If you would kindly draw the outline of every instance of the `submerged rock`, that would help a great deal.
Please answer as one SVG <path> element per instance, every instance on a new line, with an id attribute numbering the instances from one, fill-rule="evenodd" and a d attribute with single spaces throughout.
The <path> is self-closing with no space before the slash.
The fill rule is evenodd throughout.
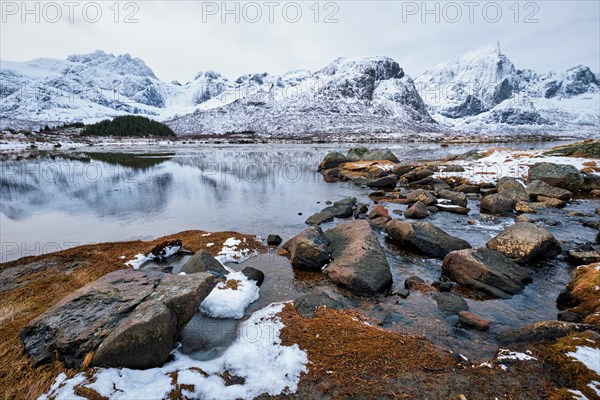
<path id="1" fill-rule="evenodd" d="M 294 300 L 294 305 L 299 314 L 306 318 L 313 318 L 316 310 L 320 307 L 325 307 L 333 309 L 340 309 L 344 308 L 343 304 L 333 299 L 324 293 L 308 293 L 301 296 Z"/>
<path id="2" fill-rule="evenodd" d="M 415 222 L 411 223 L 393 219 L 386 226 L 386 232 L 391 240 L 412 250 L 418 251 L 426 255 L 438 258 L 443 258 L 449 253 L 456 250 L 470 248 L 470 244 L 464 240 L 450 235 L 434 225 L 428 222 Z"/>
<path id="3" fill-rule="evenodd" d="M 454 293 L 446 292 L 442 292 L 435 295 L 435 299 L 437 303 L 438 308 L 443 311 L 455 314 L 459 313 L 461 311 L 465 311 L 469 309 L 469 307 L 465 300 L 460 296 Z"/>
<path id="4" fill-rule="evenodd" d="M 518 262 L 527 262 L 544 257 L 553 257 L 561 252 L 561 247 L 559 243 L 549 231 L 534 224 L 526 222 L 519 222 L 507 228 L 491 240 L 487 242 L 487 247 L 493 250 L 497 251 Z"/>
<path id="5" fill-rule="evenodd" d="M 544 182 L 551 186 L 562 188 L 574 193 L 578 192 L 580 190 L 583 183 L 583 178 L 579 170 L 571 165 L 542 162 L 541 163 L 537 163 L 530 167 L 528 174 L 528 182 L 539 180 Z"/>
<path id="6" fill-rule="evenodd" d="M 267 244 L 270 246 L 277 246 L 281 244 L 283 240 L 282 239 L 279 235 L 274 234 L 270 234 L 267 238 Z"/>
<path id="7" fill-rule="evenodd" d="M 392 284 L 392 277 L 389 265 L 382 248 L 378 240 L 367 221 L 360 220 L 349 223 L 341 224 L 325 233 L 330 242 L 330 249 L 332 260 L 328 266 L 323 272 L 334 282 L 347 288 L 358 295 L 368 296 L 380 293 L 390 288 Z"/>
<path id="8" fill-rule="evenodd" d="M 463 326 L 476 329 L 482 331 L 489 331 L 490 322 L 470 312 L 466 311 L 461 311 L 458 313 L 459 319 L 459 323 Z"/>
<path id="9" fill-rule="evenodd" d="M 442 265 L 442 271 L 445 275 L 459 284 L 468 288 L 500 298 L 509 298 L 521 292 L 527 283 L 531 282 L 531 278 L 524 268 L 520 266 L 502 254 L 484 247 L 479 248 L 460 250 L 449 253 L 444 259 Z"/>
<path id="10" fill-rule="evenodd" d="M 213 277 L 206 273 L 187 276 L 166 274 L 156 271 L 123 270 L 110 273 L 70 294 L 54 306 L 30 322 L 20 333 L 25 349 L 36 363 L 49 362 L 57 354 L 69 368 L 79 368 L 85 356 L 90 352 L 94 353 L 92 365 L 99 366 L 137 368 L 148 368 L 162 366 L 173 349 L 178 333 L 193 316 L 202 300 L 210 293 L 216 283 Z"/>
<path id="11" fill-rule="evenodd" d="M 304 270 L 318 272 L 329 262 L 330 258 L 328 249 L 329 241 L 319 226 L 313 226 L 302 231 L 296 236 L 285 243 L 282 248 L 287 254 L 293 267 Z"/>

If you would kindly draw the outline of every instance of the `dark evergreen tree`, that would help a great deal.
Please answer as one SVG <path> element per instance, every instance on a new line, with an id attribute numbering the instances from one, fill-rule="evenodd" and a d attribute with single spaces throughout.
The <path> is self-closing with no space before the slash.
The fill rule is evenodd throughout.
<path id="1" fill-rule="evenodd" d="M 85 126 L 82 135 L 85 136 L 117 136 L 140 137 L 173 137 L 177 135 L 167 126 L 159 122 L 151 120 L 145 117 L 139 116 L 120 116 L 110 120 L 106 120 L 93 124 Z"/>

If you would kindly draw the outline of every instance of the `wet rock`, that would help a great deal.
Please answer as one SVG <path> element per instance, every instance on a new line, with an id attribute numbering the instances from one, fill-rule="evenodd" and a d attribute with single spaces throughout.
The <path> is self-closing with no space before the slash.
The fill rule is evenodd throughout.
<path id="1" fill-rule="evenodd" d="M 516 178 L 508 177 L 503 177 L 497 181 L 496 190 L 499 193 L 506 190 L 511 190 L 511 189 L 519 191 L 524 190 L 525 190 L 525 188 Z"/>
<path id="2" fill-rule="evenodd" d="M 192 256 L 180 270 L 186 274 L 192 274 L 202 272 L 209 272 L 214 275 L 221 276 L 226 276 L 229 272 L 222 264 L 209 253 L 207 251 L 201 250 Z"/>
<path id="3" fill-rule="evenodd" d="M 424 205 L 428 206 L 436 203 L 436 199 L 434 195 L 430 192 L 422 189 L 418 189 L 408 193 L 406 199 L 408 203 L 422 202 Z"/>
<path id="4" fill-rule="evenodd" d="M 492 188 L 481 188 L 481 195 L 485 197 L 486 196 L 493 194 L 497 192 L 495 187 L 490 187 Z"/>
<path id="5" fill-rule="evenodd" d="M 450 190 L 451 186 L 444 181 L 439 179 L 435 179 L 430 182 L 433 188 L 435 193 L 438 193 L 443 190 Z"/>
<path id="6" fill-rule="evenodd" d="M 402 164 L 396 164 L 393 169 L 393 173 L 399 177 L 404 175 L 410 172 L 416 168 L 416 165 L 412 164 L 404 163 L 400 163 Z"/>
<path id="7" fill-rule="evenodd" d="M 524 268 L 520 266 L 502 254 L 484 247 L 480 248 L 460 250 L 449 253 L 444 259 L 442 265 L 442 273 L 459 284 L 468 288 L 500 298 L 509 298 L 522 291 L 527 283 L 531 282 L 531 278 Z"/>
<path id="8" fill-rule="evenodd" d="M 264 281 L 265 275 L 263 272 L 257 269 L 250 267 L 245 267 L 241 272 L 249 279 L 255 281 L 257 286 L 261 286 Z"/>
<path id="9" fill-rule="evenodd" d="M 548 206 L 556 208 L 561 208 L 565 207 L 567 203 L 564 201 L 555 198 L 542 196 L 538 196 L 537 198 L 538 202 L 542 203 Z"/>
<path id="10" fill-rule="evenodd" d="M 333 206 L 328 206 L 321 211 L 324 213 L 328 213 L 335 217 L 340 218 L 345 218 L 349 217 L 353 215 L 353 204 L 348 204 L 339 202 L 335 202 Z"/>
<path id="11" fill-rule="evenodd" d="M 467 208 L 452 204 L 436 204 L 436 208 L 440 211 L 463 215 L 468 215 L 469 211 L 470 213 L 470 208 Z"/>
<path id="12" fill-rule="evenodd" d="M 349 161 L 348 157 L 338 152 L 330 152 L 325 156 L 323 160 L 318 167 L 318 171 L 326 170 L 337 167 L 340 165 Z"/>
<path id="13" fill-rule="evenodd" d="M 455 285 L 453 282 L 441 281 L 437 280 L 439 281 L 435 281 L 432 283 L 432 287 L 436 288 L 438 291 L 443 292 L 450 292 Z"/>
<path id="14" fill-rule="evenodd" d="M 497 337 L 498 342 L 502 344 L 528 343 L 554 341 L 571 334 L 588 330 L 598 331 L 598 328 L 591 325 L 572 323 L 561 321 L 543 321 L 536 323 L 520 327 L 515 329 L 511 329 L 501 332 Z"/>
<path id="15" fill-rule="evenodd" d="M 465 170 L 463 166 L 459 165 L 448 165 L 444 167 L 443 171 L 444 173 L 448 173 L 453 172 L 453 173 L 460 172 L 464 172 Z"/>
<path id="16" fill-rule="evenodd" d="M 355 206 L 357 202 L 357 199 L 354 197 L 350 197 L 334 202 L 333 205 L 336 206 L 345 206 L 349 205 L 351 206 Z"/>
<path id="17" fill-rule="evenodd" d="M 352 148 L 348 150 L 347 154 L 347 158 L 353 161 L 357 161 L 361 160 L 364 155 L 365 154 L 369 152 L 369 149 L 363 146 L 359 146 L 359 147 Z"/>
<path id="18" fill-rule="evenodd" d="M 378 240 L 367 221 L 360 220 L 349 223 L 341 224 L 334 228 L 327 231 L 326 235 L 330 242 L 330 249 L 332 260 L 328 266 L 323 272 L 334 282 L 347 288 L 357 295 L 369 296 L 380 293 L 390 288 L 392 284 L 392 277 L 389 265 L 382 248 Z"/>
<path id="19" fill-rule="evenodd" d="M 470 312 L 466 311 L 461 311 L 458 313 L 459 319 L 459 323 L 463 326 L 470 328 L 476 329 L 482 331 L 489 331 L 490 322 Z"/>
<path id="20" fill-rule="evenodd" d="M 497 251 L 518 262 L 527 262 L 544 257 L 553 257 L 561 252 L 561 246 L 551 233 L 545 229 L 537 226 L 535 224 L 524 222 L 520 222 L 507 228 L 502 232 L 486 243 L 487 247 L 493 250 Z"/>
<path id="21" fill-rule="evenodd" d="M 571 259 L 575 265 L 583 265 L 595 263 L 600 262 L 600 252 L 592 250 L 593 251 L 569 251 L 569 255 Z"/>
<path id="22" fill-rule="evenodd" d="M 411 276 L 407 278 L 406 277 L 404 284 L 405 289 L 412 290 L 418 290 L 424 286 L 427 286 L 424 280 L 421 278 L 417 276 Z"/>
<path id="23" fill-rule="evenodd" d="M 542 162 L 541 163 L 537 163 L 530 167 L 528 174 L 528 182 L 532 182 L 536 180 L 541 180 L 549 185 L 565 189 L 575 193 L 579 191 L 583 183 L 583 178 L 578 169 L 571 165 Z"/>
<path id="24" fill-rule="evenodd" d="M 387 329 L 392 328 L 396 325 L 409 325 L 413 322 L 407 318 L 399 314 L 391 312 L 384 319 L 381 324 L 382 327 Z"/>
<path id="25" fill-rule="evenodd" d="M 356 208 L 354 211 L 354 217 L 357 218 L 362 215 L 367 214 L 368 210 L 368 206 L 367 205 L 362 203 L 358 203 L 356 206 Z"/>
<path id="26" fill-rule="evenodd" d="M 70 294 L 54 306 L 30 322 L 20 333 L 25 349 L 36 363 L 49 362 L 57 354 L 69 368 L 79 368 L 86 354 L 95 352 L 92 364 L 96 366 L 108 366 L 134 368 L 160 367 L 167 359 L 174 346 L 178 333 L 194 314 L 201 302 L 217 283 L 210 274 L 196 274 L 192 276 L 179 276 L 153 271 L 122 270 L 108 274 Z"/>
<path id="27" fill-rule="evenodd" d="M 334 216 L 331 213 L 322 211 L 308 217 L 305 223 L 309 225 L 320 225 L 323 223 L 329 222 L 334 220 Z"/>
<path id="28" fill-rule="evenodd" d="M 283 245 L 283 249 L 287 251 L 292 267 L 308 271 L 320 272 L 322 268 L 329 262 L 330 258 L 328 249 L 329 241 L 319 226 L 313 226 L 302 231 L 296 236 L 288 241 Z"/>
<path id="29" fill-rule="evenodd" d="M 581 323 L 583 320 L 583 316 L 580 314 L 575 312 L 569 311 L 564 311 L 557 314 L 557 320 L 560 321 L 568 322 L 573 323 Z"/>
<path id="30" fill-rule="evenodd" d="M 379 229 L 384 229 L 387 224 L 391 219 L 391 217 L 387 216 L 381 216 L 383 217 L 379 217 L 372 219 L 369 220 L 369 224 L 374 228 Z"/>
<path id="31" fill-rule="evenodd" d="M 270 246 L 277 246 L 282 243 L 283 240 L 282 239 L 279 235 L 274 234 L 270 234 L 267 238 L 267 244 Z"/>
<path id="32" fill-rule="evenodd" d="M 450 235 L 434 225 L 428 222 L 415 222 L 411 223 L 392 219 L 386 226 L 386 232 L 391 240 L 412 250 L 418 251 L 432 257 L 441 258 L 445 257 L 449 252 L 456 250 L 470 248 L 470 244 L 464 240 Z"/>
<path id="33" fill-rule="evenodd" d="M 460 296 L 456 294 L 448 292 L 442 292 L 435 295 L 434 297 L 437 303 L 438 308 L 443 311 L 451 313 L 456 314 L 461 311 L 469 310 L 469 307 L 465 300 Z"/>
<path id="34" fill-rule="evenodd" d="M 369 181 L 367 184 L 368 187 L 377 188 L 392 188 L 396 187 L 398 181 L 398 177 L 396 175 L 392 174 L 380 178 Z"/>
<path id="35" fill-rule="evenodd" d="M 392 294 L 396 295 L 404 299 L 405 299 L 410 295 L 410 291 L 407 289 L 401 289 L 394 291 Z"/>
<path id="36" fill-rule="evenodd" d="M 583 182 L 581 188 L 581 190 L 587 192 L 591 192 L 596 190 L 600 190 L 600 175 L 591 173 L 585 173 L 587 174 L 582 174 L 583 178 Z"/>
<path id="37" fill-rule="evenodd" d="M 383 206 L 379 205 L 375 205 L 369 213 L 369 219 L 373 219 L 381 217 L 389 217 L 389 213 L 387 209 Z"/>
<path id="38" fill-rule="evenodd" d="M 404 212 L 404 216 L 407 218 L 414 219 L 422 219 L 427 217 L 431 214 L 430 213 L 426 206 L 421 201 L 417 201 Z"/>
<path id="39" fill-rule="evenodd" d="M 327 182 L 336 182 L 340 180 L 341 176 L 341 171 L 340 169 L 336 167 L 337 168 L 333 168 L 322 171 L 323 177 L 326 183 Z"/>
<path id="40" fill-rule="evenodd" d="M 529 202 L 529 196 L 525 190 L 526 189 L 518 189 L 510 188 L 494 194 L 489 195 L 483 198 L 480 203 L 480 207 L 482 211 L 494 214 L 512 212 L 518 201 L 522 201 Z"/>
<path id="41" fill-rule="evenodd" d="M 294 305 L 299 314 L 306 318 L 313 318 L 316 310 L 320 307 L 325 307 L 333 309 L 340 309 L 344 308 L 343 304 L 333 299 L 324 293 L 310 293 L 303 295 L 294 300 Z"/>
<path id="42" fill-rule="evenodd" d="M 461 192 L 454 191 L 448 190 L 440 190 L 437 194 L 439 198 L 450 200 L 451 204 L 456 205 L 462 207 L 467 207 L 467 198 L 465 194 Z"/>
<path id="43" fill-rule="evenodd" d="M 455 187 L 454 190 L 458 192 L 476 194 L 480 192 L 480 187 L 476 185 L 466 184 L 462 184 Z"/>
<path id="44" fill-rule="evenodd" d="M 544 182 L 539 180 L 535 180 L 527 185 L 526 190 L 532 200 L 537 200 L 538 196 L 541 196 L 558 199 L 565 201 L 569 201 L 572 197 L 572 193 L 570 191 L 563 189 L 557 187 L 551 186 Z"/>
<path id="45" fill-rule="evenodd" d="M 423 180 L 423 179 L 431 176 L 434 175 L 434 172 L 430 170 L 425 168 L 426 169 L 416 169 L 409 172 L 403 175 L 402 174 L 402 178 L 406 179 L 407 181 L 412 182 Z"/>

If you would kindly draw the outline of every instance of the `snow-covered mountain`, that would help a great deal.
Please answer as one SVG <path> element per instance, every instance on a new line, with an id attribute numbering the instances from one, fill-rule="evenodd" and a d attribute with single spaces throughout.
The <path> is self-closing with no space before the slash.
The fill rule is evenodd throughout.
<path id="1" fill-rule="evenodd" d="M 118 56 L 98 51 L 90 54 L 69 56 L 66 60 L 38 59 L 23 63 L 0 61 L 0 116 L 7 123 L 11 121 L 66 122 L 77 121 L 90 122 L 125 114 L 138 114 L 165 121 L 179 133 L 186 134 L 220 133 L 253 131 L 262 134 L 294 134 L 340 132 L 358 132 L 363 133 L 440 130 L 428 113 L 410 78 L 404 72 L 397 62 L 385 57 L 374 57 L 358 59 L 338 59 L 323 69 L 313 74 L 308 71 L 292 71 L 282 75 L 272 75 L 265 73 L 244 75 L 233 81 L 214 71 L 200 71 L 192 81 L 185 84 L 161 81 L 143 61 L 127 54 Z"/>
<path id="2" fill-rule="evenodd" d="M 555 72 L 540 74 L 534 71 L 517 69 L 502 51 L 497 43 L 461 54 L 444 63 L 438 64 L 415 79 L 415 83 L 433 117 L 443 125 L 463 131 L 485 131 L 546 132 L 564 132 L 584 130 L 598 135 L 600 128 L 600 84 L 598 78 L 588 67 L 580 65 L 559 73 Z"/>
<path id="3" fill-rule="evenodd" d="M 436 65 L 413 81 L 394 60 L 386 57 L 340 58 L 315 73 L 300 70 L 278 75 L 264 73 L 248 74 L 232 80 L 214 71 L 200 71 L 190 83 L 164 82 L 141 60 L 127 54 L 117 56 L 100 51 L 89 54 L 69 56 L 66 60 L 38 59 L 26 62 L 0 61 L 0 127 L 36 127 L 47 123 L 51 125 L 75 121 L 92 122 L 120 115 L 137 114 L 164 121 L 180 134 L 216 134 L 250 131 L 265 135 L 288 136 L 330 134 L 399 134 L 415 132 L 447 132 L 451 129 L 464 132 L 509 133 L 598 132 L 600 125 L 600 93 L 598 77 L 583 65 L 558 73 L 539 74 L 532 70 L 518 70 L 496 44 L 460 54 L 446 63 Z"/>

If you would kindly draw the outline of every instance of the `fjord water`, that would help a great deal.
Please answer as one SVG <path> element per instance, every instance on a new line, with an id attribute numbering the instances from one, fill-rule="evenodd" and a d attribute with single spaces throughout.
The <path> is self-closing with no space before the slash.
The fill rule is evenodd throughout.
<path id="1" fill-rule="evenodd" d="M 326 153 L 333 150 L 344 152 L 352 145 L 294 144 L 272 145 L 215 145 L 142 149 L 106 149 L 3 162 L 0 180 L 0 229 L 2 245 L 2 262 L 22 257 L 87 243 L 152 238 L 188 229 L 215 231 L 229 230 L 258 235 L 279 234 L 286 240 L 305 228 L 305 218 L 325 207 L 325 202 L 352 196 L 371 204 L 367 194 L 372 190 L 349 183 L 326 183 L 315 168 Z M 495 347 L 494 334 L 506 328 L 556 317 L 555 298 L 569 280 L 571 266 L 560 260 L 540 264 L 531 271 L 534 279 L 524 292 L 508 300 L 468 301 L 471 311 L 496 322 L 489 333 L 473 332 L 455 328 L 456 318 L 439 311 L 431 295 L 415 292 L 399 303 L 396 297 L 364 300 L 332 285 L 319 274 L 292 272 L 289 262 L 272 251 L 232 267 L 238 269 L 251 265 L 266 273 L 259 300 L 248 309 L 245 316 L 274 301 L 290 300 L 308 291 L 325 291 L 334 298 L 343 299 L 372 317 L 382 321 L 391 314 L 395 323 L 383 325 L 407 333 L 423 334 L 435 342 L 472 357 L 488 355 Z M 182 350 L 199 359 L 213 359 L 234 340 L 239 321 L 211 319 L 198 312 L 182 333 Z M 467 224 L 467 217 L 441 212 L 430 217 L 431 222 L 452 234 L 467 240 L 474 246 L 481 245 L 513 222 L 513 218 L 480 218 L 476 201 L 470 200 L 470 217 L 478 219 L 477 225 Z M 417 275 L 429 282 L 440 278 L 441 261 L 424 258 L 404 251 L 387 242 L 383 233 L 377 232 L 393 271 L 394 289 L 401 289 L 407 276 Z M 525 149 L 547 147 L 558 143 L 519 143 L 505 144 L 476 144 L 442 147 L 438 144 L 381 144 L 368 147 L 390 147 L 401 161 L 434 160 L 472 150 L 498 146 Z M 586 243 L 595 231 L 570 221 L 563 210 L 556 210 L 552 216 L 561 223 L 547 228 L 560 240 L 572 243 Z M 595 205 L 588 200 L 578 200 L 568 210 L 593 212 Z M 177 269 L 188 257 L 179 257 L 170 262 Z M 406 206 L 390 203 L 390 212 L 405 210 Z M 345 220 L 337 220 L 323 225 L 326 229 Z"/>
<path id="2" fill-rule="evenodd" d="M 346 151 L 351 145 L 332 145 L 270 144 L 266 145 L 214 145 L 120 149 L 96 149 L 84 152 L 66 152 L 58 156 L 2 162 L 0 178 L 0 228 L 3 262 L 29 255 L 36 255 L 83 244 L 136 239 L 148 239 L 188 229 L 215 231 L 229 230 L 265 236 L 276 232 L 286 239 L 302 229 L 306 218 L 324 207 L 327 200 L 335 201 L 352 195 L 366 202 L 369 190 L 349 183 L 325 183 L 315 168 L 328 150 Z M 450 154 L 460 154 L 475 148 L 485 148 L 493 145 L 457 145 L 442 148 L 439 144 L 412 144 L 377 144 L 370 147 L 390 147 L 401 161 L 440 159 Z M 549 146 L 548 142 L 525 143 L 521 142 L 503 146 L 526 148 Z"/>

